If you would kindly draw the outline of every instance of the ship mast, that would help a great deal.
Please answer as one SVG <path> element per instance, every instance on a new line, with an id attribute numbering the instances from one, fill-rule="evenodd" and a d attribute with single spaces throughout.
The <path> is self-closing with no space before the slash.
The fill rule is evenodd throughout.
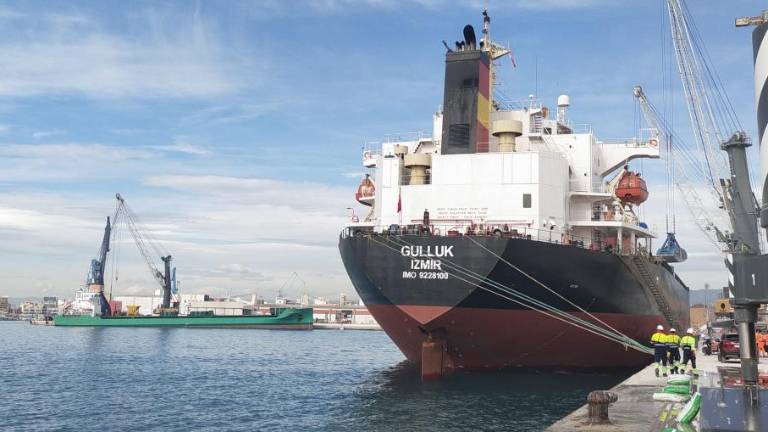
<path id="1" fill-rule="evenodd" d="M 489 106 L 491 110 L 494 110 L 493 92 L 495 84 L 496 77 L 494 61 L 499 58 L 511 54 L 510 50 L 492 41 L 490 35 L 490 23 L 491 19 L 486 10 L 482 12 L 483 18 L 483 36 L 481 44 L 481 51 L 486 52 L 488 55 L 490 60 L 489 65 L 490 72 L 489 87 Z"/>

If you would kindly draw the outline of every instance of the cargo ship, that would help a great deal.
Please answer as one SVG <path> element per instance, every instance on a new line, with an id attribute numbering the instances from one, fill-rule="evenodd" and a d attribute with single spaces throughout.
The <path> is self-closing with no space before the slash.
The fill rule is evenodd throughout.
<path id="1" fill-rule="evenodd" d="M 186 316 L 174 315 L 142 316 L 105 316 L 89 314 L 73 315 L 59 315 L 55 317 L 52 325 L 66 327 L 157 327 L 242 328 L 310 330 L 313 324 L 313 314 L 311 308 L 273 308 L 268 315 L 217 316 L 210 312 L 193 312 Z"/>
<path id="2" fill-rule="evenodd" d="M 422 374 L 440 374 L 451 370 L 517 367 L 564 369 L 603 369 L 641 367 L 652 361 L 643 345 L 658 324 L 680 328 L 689 326 L 688 288 L 674 272 L 673 263 L 684 261 L 687 255 L 670 232 L 659 251 L 653 252 L 655 232 L 639 218 L 639 208 L 649 195 L 643 176 L 629 167 L 638 158 L 660 158 L 658 130 L 640 130 L 637 139 L 600 140 L 590 126 L 575 124 L 569 119 L 570 96 L 558 96 L 554 113 L 532 95 L 521 101 L 506 100 L 494 90 L 497 64 L 511 52 L 490 39 L 490 17 L 484 11 L 482 36 L 479 42 L 471 25 L 464 27 L 464 40 L 446 48 L 443 105 L 433 116 L 432 133 L 366 144 L 361 162 L 368 171 L 358 188 L 354 198 L 370 209 L 365 216 L 354 215 L 339 236 L 339 252 L 352 283 L 373 316 L 408 359 L 422 364 Z"/>
<path id="3" fill-rule="evenodd" d="M 268 314 L 254 314 L 252 309 L 244 308 L 242 304 L 237 308 L 222 308 L 221 302 L 209 301 L 208 295 L 196 295 L 201 301 L 186 304 L 184 308 L 180 307 L 180 294 L 177 288 L 176 269 L 171 267 L 172 257 L 165 247 L 148 232 L 120 194 L 116 194 L 116 208 L 112 217 L 107 218 L 98 257 L 91 260 L 85 288 L 76 292 L 75 300 L 65 305 L 61 314 L 54 317 L 52 325 L 64 327 L 195 327 L 200 328 L 217 327 L 240 328 L 289 329 L 305 330 L 312 329 L 313 321 L 313 308 L 271 307 Z M 162 297 L 161 303 L 146 314 L 140 313 L 141 305 L 127 303 L 124 311 L 120 301 L 112 300 L 111 289 L 118 284 L 117 271 L 113 270 L 113 279 L 110 284 L 109 301 L 104 289 L 107 260 L 118 223 L 125 224 L 150 271 L 159 286 Z M 220 309 L 224 311 L 220 316 L 214 313 Z M 118 266 L 118 261 L 113 259 L 114 266 Z"/>

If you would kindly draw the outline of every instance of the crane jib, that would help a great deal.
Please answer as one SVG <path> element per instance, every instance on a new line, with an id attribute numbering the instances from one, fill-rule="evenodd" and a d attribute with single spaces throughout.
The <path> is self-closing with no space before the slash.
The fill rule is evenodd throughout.
<path id="1" fill-rule="evenodd" d="M 171 268 L 172 256 L 142 223 L 135 213 L 131 209 L 120 194 L 116 194 L 117 204 L 112 220 L 108 216 L 98 259 L 92 260 L 88 283 L 91 286 L 98 286 L 101 300 L 102 315 L 110 315 L 109 305 L 103 293 L 104 277 L 107 255 L 110 250 L 110 244 L 119 222 L 127 227 L 141 255 L 151 274 L 160 285 L 163 291 L 163 302 L 162 306 L 165 310 L 170 307 L 171 294 L 176 291 L 176 284 L 175 267 L 171 275 Z M 158 266 L 153 258 L 158 255 L 163 263 L 162 267 Z"/>

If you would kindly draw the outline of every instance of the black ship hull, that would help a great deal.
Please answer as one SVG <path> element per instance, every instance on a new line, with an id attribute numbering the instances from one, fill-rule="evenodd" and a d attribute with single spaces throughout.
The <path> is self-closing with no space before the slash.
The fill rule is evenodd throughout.
<path id="1" fill-rule="evenodd" d="M 444 342 L 446 358 L 444 363 L 452 368 L 484 368 L 525 367 L 567 369 L 604 369 L 642 366 L 652 360 L 649 356 L 564 322 L 503 297 L 487 281 L 493 281 L 559 309 L 594 322 L 582 309 L 635 340 L 645 342 L 658 324 L 686 328 L 689 322 L 688 289 L 675 275 L 671 267 L 644 256 L 624 256 L 567 245 L 517 238 L 486 236 L 347 236 L 342 235 L 339 246 L 342 258 L 353 285 L 378 322 L 409 360 L 421 362 L 423 342 L 437 338 Z M 481 282 L 457 271 L 455 265 L 486 281 Z M 537 281 L 559 294 L 552 294 Z"/>

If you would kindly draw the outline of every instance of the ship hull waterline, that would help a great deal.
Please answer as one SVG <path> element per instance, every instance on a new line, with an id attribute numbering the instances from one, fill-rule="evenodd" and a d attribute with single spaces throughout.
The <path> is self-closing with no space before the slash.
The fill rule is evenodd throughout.
<path id="1" fill-rule="evenodd" d="M 440 340 L 445 357 L 442 365 L 447 369 L 500 369 L 516 367 L 564 370 L 599 370 L 639 368 L 653 360 L 650 356 L 491 293 L 498 290 L 484 283 L 474 286 L 455 277 L 455 269 L 442 281 L 435 274 L 448 269 L 445 261 L 591 322 L 602 321 L 630 338 L 644 343 L 658 324 L 688 326 L 688 289 L 666 265 L 648 262 L 647 268 L 670 308 L 671 321 L 662 313 L 652 293 L 639 275 L 631 258 L 566 245 L 522 239 L 487 236 L 472 237 L 388 236 L 341 236 L 339 246 L 345 266 L 355 288 L 382 328 L 410 361 L 421 363 L 424 343 L 434 338 Z M 519 269 L 555 291 L 556 296 L 522 274 Z M 575 308 L 569 301 L 588 311 L 589 315 Z M 414 267 L 433 267 L 426 272 Z"/>
<path id="2" fill-rule="evenodd" d="M 113 317 L 103 317 L 87 315 L 61 315 L 54 318 L 54 325 L 64 327 L 177 327 L 200 328 L 239 328 L 258 329 L 311 330 L 313 318 L 311 309 L 289 309 L 275 315 L 217 316 L 152 316 L 144 317 L 140 316 L 134 317 L 119 316 Z"/>

